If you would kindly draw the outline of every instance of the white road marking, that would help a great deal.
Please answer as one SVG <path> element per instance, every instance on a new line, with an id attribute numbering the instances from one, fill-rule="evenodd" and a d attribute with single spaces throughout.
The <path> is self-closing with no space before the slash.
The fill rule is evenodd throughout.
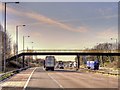
<path id="1" fill-rule="evenodd" d="M 63 88 L 63 86 L 54 78 L 48 73 L 48 76 L 59 85 L 60 88 Z"/>
<path id="2" fill-rule="evenodd" d="M 34 68 L 34 69 L 30 75 L 23 89 L 24 90 L 25 90 L 32 76 L 34 72 L 37 68 L 38 67 Z"/>

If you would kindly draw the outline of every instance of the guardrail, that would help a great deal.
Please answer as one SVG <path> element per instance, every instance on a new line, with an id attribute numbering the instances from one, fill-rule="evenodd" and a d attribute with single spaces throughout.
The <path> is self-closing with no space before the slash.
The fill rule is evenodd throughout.
<path id="1" fill-rule="evenodd" d="M 16 74 L 24 70 L 28 69 L 28 67 L 24 67 L 26 68 L 22 68 L 11 71 L 4 73 L 0 75 L 0 82 Z"/>

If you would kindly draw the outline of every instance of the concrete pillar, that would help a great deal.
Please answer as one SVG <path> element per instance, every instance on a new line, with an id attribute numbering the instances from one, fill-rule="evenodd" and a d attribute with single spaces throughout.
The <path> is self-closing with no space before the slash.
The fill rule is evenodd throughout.
<path id="1" fill-rule="evenodd" d="M 102 62 L 102 67 L 104 67 L 104 63 L 103 59 L 104 61 L 104 56 L 102 54 L 102 59 L 101 64 Z"/>
<path id="2" fill-rule="evenodd" d="M 80 57 L 81 56 L 77 55 L 77 60 L 78 64 L 77 65 L 77 69 L 79 69 L 80 63 Z"/>

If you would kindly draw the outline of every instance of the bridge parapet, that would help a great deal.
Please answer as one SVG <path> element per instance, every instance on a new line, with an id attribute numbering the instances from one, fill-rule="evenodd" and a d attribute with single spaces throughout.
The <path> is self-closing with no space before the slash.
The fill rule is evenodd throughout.
<path id="1" fill-rule="evenodd" d="M 28 53 L 32 52 L 30 53 L 35 52 L 75 52 L 88 53 L 118 53 L 120 51 L 116 50 L 85 50 L 71 49 L 67 50 L 69 49 L 45 49 L 37 50 L 33 49 L 35 50 L 24 50 L 23 52 L 23 50 L 18 53 L 25 53 L 30 52 Z"/>

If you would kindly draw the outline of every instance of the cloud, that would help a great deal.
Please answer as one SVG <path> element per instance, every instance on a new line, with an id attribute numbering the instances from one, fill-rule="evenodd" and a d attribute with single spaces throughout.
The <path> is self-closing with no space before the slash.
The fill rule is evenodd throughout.
<path id="1" fill-rule="evenodd" d="M 117 18 L 118 16 L 118 12 L 114 13 L 112 12 L 114 11 L 113 8 L 109 8 L 103 9 L 99 8 L 98 11 L 98 12 L 102 17 L 103 18 L 108 19 Z"/>
<path id="2" fill-rule="evenodd" d="M 104 16 L 104 18 L 109 19 L 114 18 L 118 18 L 118 15 L 107 15 L 109 16 Z"/>
<path id="3" fill-rule="evenodd" d="M 99 8 L 98 11 L 98 13 L 104 16 L 105 15 L 111 12 L 113 10 L 111 8 L 107 8 L 105 9 Z"/>
<path id="4" fill-rule="evenodd" d="M 96 36 L 98 37 L 96 38 L 104 39 L 117 38 L 118 36 L 118 31 L 114 28 L 116 27 L 110 27 L 112 28 L 108 28 L 103 31 L 102 29 L 102 32 L 98 32 Z"/>
<path id="5" fill-rule="evenodd" d="M 38 38 L 38 37 L 41 38 L 39 37 L 43 35 L 39 32 L 32 32 L 32 35 Z M 30 34 L 31 34 L 31 33 L 30 32 Z"/>
<path id="6" fill-rule="evenodd" d="M 28 18 L 33 19 L 40 22 L 41 23 L 43 23 L 56 26 L 60 28 L 64 28 L 62 29 L 75 32 L 82 32 L 80 33 L 87 32 L 88 31 L 86 27 L 82 27 L 84 26 L 78 28 L 74 28 L 64 23 L 62 23 L 57 20 L 52 19 L 43 15 L 35 13 L 36 12 L 29 12 L 27 11 L 23 13 L 24 12 L 19 11 L 9 7 L 8 10 L 10 13 L 20 15 L 18 16 L 23 16 Z"/>
<path id="7" fill-rule="evenodd" d="M 77 28 L 76 31 L 79 32 L 88 32 L 89 29 L 87 27 L 81 26 Z"/>
<path id="8" fill-rule="evenodd" d="M 39 14 L 27 12 L 26 11 L 25 16 L 26 16 L 30 18 L 34 19 L 40 22 L 41 24 L 41 22 L 52 25 L 59 26 L 59 27 L 64 29 L 67 30 L 77 32 L 84 32 L 89 31 L 87 29 L 83 27 L 79 27 L 78 29 L 76 28 L 70 27 L 70 26 L 60 22 L 56 20 L 54 20 L 45 16 Z"/>

